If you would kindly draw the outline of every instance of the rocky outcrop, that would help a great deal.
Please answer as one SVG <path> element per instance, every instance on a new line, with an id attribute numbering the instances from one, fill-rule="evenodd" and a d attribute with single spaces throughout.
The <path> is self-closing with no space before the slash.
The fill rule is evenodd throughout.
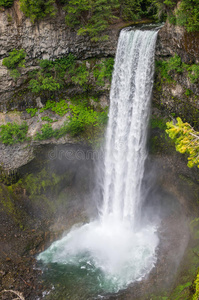
<path id="1" fill-rule="evenodd" d="M 199 50 L 198 46 L 199 42 L 199 32 L 196 32 L 188 33 L 183 27 L 177 26 L 172 25 L 167 22 L 162 28 L 159 32 L 158 37 L 156 51 L 156 56 L 159 57 L 167 57 L 172 56 L 176 53 L 181 57 L 182 61 L 188 64 L 197 63 L 199 63 Z"/>
<path id="2" fill-rule="evenodd" d="M 59 115 L 49 109 L 42 112 L 38 109 L 37 113 L 33 116 L 25 111 L 23 112 L 14 112 L 0 113 L 0 126 L 9 123 L 7 122 L 21 124 L 24 122 L 28 125 L 27 140 L 26 142 L 9 145 L 0 143 L 0 172 L 2 171 L 3 176 L 13 171 L 17 171 L 17 169 L 31 161 L 37 156 L 38 152 L 42 146 L 51 144 L 56 145 L 68 145 L 68 146 L 76 144 L 80 146 L 89 143 L 85 136 L 71 137 L 71 135 L 67 134 L 57 139 L 54 137 L 42 140 L 35 139 L 36 133 L 41 132 L 41 128 L 49 122 L 44 119 L 48 118 L 52 120 L 51 126 L 53 130 L 59 130 L 65 123 L 69 121 L 68 116 L 69 118 L 70 113 L 68 112 L 62 116 Z M 108 105 L 108 99 L 105 94 L 99 98 L 99 102 L 95 102 L 90 98 L 90 105 L 97 110 L 105 109 Z M 41 104 L 38 98 L 38 106 Z"/>
<path id="3" fill-rule="evenodd" d="M 199 128 L 199 86 L 197 82 L 195 84 L 191 82 L 188 76 L 188 71 L 185 69 L 180 73 L 172 71 L 170 75 L 173 79 L 170 82 L 164 78 L 157 71 L 155 75 L 155 81 L 153 93 L 153 106 L 158 107 L 166 116 L 180 116 L 185 121 L 187 121 L 193 125 L 196 129 Z M 182 27 L 176 26 L 166 23 L 159 32 L 157 41 L 156 52 L 156 60 L 164 60 L 172 57 L 176 54 L 180 57 L 183 63 L 190 65 L 199 63 L 199 50 L 198 46 L 199 42 L 199 32 L 187 33 Z"/>
<path id="4" fill-rule="evenodd" d="M 107 33 L 110 37 L 107 41 L 99 42 L 92 42 L 88 37 L 77 35 L 75 31 L 67 27 L 65 23 L 65 11 L 59 9 L 55 18 L 48 18 L 32 24 L 30 20 L 23 15 L 19 8 L 19 2 L 15 0 L 13 8 L 0 11 L 0 111 L 6 111 L 12 109 L 22 109 L 25 107 L 35 105 L 34 97 L 27 88 L 28 72 L 38 68 L 38 59 L 48 59 L 53 60 L 67 55 L 70 53 L 74 54 L 80 60 L 93 57 L 101 57 L 114 56 L 115 54 L 119 31 L 121 26 L 117 25 L 110 28 Z M 22 76 L 16 81 L 11 78 L 6 67 L 2 66 L 2 61 L 14 48 L 19 49 L 23 49 L 27 52 L 26 63 L 26 68 L 21 70 Z"/>
<path id="5" fill-rule="evenodd" d="M 91 42 L 89 38 L 84 36 L 78 36 L 75 31 L 67 27 L 65 23 L 65 14 L 64 10 L 59 10 L 55 18 L 47 18 L 33 24 L 30 20 L 23 15 L 19 8 L 19 2 L 15 0 L 13 8 L 8 9 L 0 12 L 0 58 L 7 56 L 9 51 L 15 48 L 19 49 L 24 48 L 28 55 L 28 62 L 32 65 L 34 59 L 53 59 L 61 57 L 70 53 L 72 53 L 80 59 L 83 59 L 91 57 L 98 57 L 114 55 L 116 47 L 119 29 L 118 27 L 110 28 L 108 32 L 111 37 L 109 40 L 101 42 Z M 12 17 L 8 18 L 8 13 Z"/>

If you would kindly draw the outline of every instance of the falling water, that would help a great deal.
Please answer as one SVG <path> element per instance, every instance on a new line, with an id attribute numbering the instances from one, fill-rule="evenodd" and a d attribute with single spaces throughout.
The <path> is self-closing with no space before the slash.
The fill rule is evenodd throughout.
<path id="1" fill-rule="evenodd" d="M 150 224 L 143 226 L 136 226 L 140 222 L 142 199 L 142 183 L 144 171 L 144 166 L 147 155 L 146 146 L 147 130 L 150 108 L 150 101 L 153 83 L 154 56 L 157 30 L 133 30 L 125 29 L 121 32 L 118 44 L 110 96 L 110 103 L 109 120 L 106 137 L 103 192 L 103 200 L 98 219 L 82 226 L 74 228 L 60 240 L 55 242 L 45 251 L 38 256 L 38 260 L 51 265 L 52 269 L 56 266 L 64 267 L 66 276 L 65 284 L 72 276 L 74 282 L 87 287 L 91 291 L 84 298 L 81 293 L 81 299 L 89 299 L 88 295 L 95 295 L 106 292 L 115 292 L 126 287 L 133 281 L 140 280 L 154 267 L 156 260 L 156 250 L 158 243 L 155 224 Z M 73 294 L 78 292 L 76 287 L 70 295 L 71 300 Z"/>
<path id="2" fill-rule="evenodd" d="M 144 165 L 147 154 L 146 147 L 147 129 L 150 110 L 149 108 L 153 82 L 154 56 L 157 33 L 157 31 L 147 31 L 137 30 L 135 31 L 126 29 L 121 32 L 118 44 L 110 97 L 110 105 L 109 121 L 106 138 L 105 161 L 104 198 L 103 206 L 101 211 L 102 217 L 106 219 L 108 215 L 112 214 L 116 218 L 122 219 L 126 218 L 130 219 L 132 223 L 137 223 L 139 218 L 142 201 L 141 192 L 141 187 L 144 171 Z"/>

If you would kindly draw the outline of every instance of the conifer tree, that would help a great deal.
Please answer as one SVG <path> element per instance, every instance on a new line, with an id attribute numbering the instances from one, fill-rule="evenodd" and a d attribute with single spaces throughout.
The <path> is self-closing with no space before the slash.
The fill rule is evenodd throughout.
<path id="1" fill-rule="evenodd" d="M 184 123 L 178 116 L 177 121 L 176 125 L 175 123 L 171 121 L 172 122 L 167 122 L 167 128 L 169 128 L 165 131 L 168 133 L 169 137 L 175 141 L 176 149 L 178 152 L 183 153 L 187 153 L 188 155 L 188 167 L 192 168 L 193 166 L 197 166 L 199 169 L 199 132 L 195 131 L 189 123 Z"/>

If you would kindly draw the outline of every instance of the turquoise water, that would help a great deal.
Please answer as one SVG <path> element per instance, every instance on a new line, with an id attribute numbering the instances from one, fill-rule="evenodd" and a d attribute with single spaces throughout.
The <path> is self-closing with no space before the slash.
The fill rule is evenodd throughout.
<path id="1" fill-rule="evenodd" d="M 124 289 L 132 282 L 141 280 L 154 266 L 156 262 L 156 250 L 158 243 L 158 239 L 155 226 L 149 225 L 138 231 L 133 230 L 128 222 L 115 222 L 111 217 L 107 222 L 102 224 L 99 220 L 74 228 L 61 239 L 55 242 L 45 251 L 39 254 L 37 258 L 40 262 L 43 271 L 44 281 L 52 287 L 54 287 L 47 299 L 70 299 L 99 299 L 96 297 L 109 293 L 117 293 L 119 290 Z"/>

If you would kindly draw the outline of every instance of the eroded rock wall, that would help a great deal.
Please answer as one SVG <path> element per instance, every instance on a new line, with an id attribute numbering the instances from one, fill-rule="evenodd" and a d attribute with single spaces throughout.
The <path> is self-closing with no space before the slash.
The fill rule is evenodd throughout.
<path id="1" fill-rule="evenodd" d="M 199 126 L 199 87 L 198 82 L 192 83 L 189 78 L 188 73 L 185 69 L 181 74 L 174 71 L 170 74 L 173 80 L 169 82 L 156 71 L 153 98 L 153 105 L 162 111 L 164 114 L 177 117 L 180 116 L 185 121 L 189 122 L 197 129 Z M 182 27 L 176 26 L 166 23 L 159 32 L 156 49 L 156 60 L 165 60 L 170 58 L 177 54 L 181 59 L 183 63 L 190 65 L 199 63 L 199 32 L 187 33 Z"/>
<path id="2" fill-rule="evenodd" d="M 15 1 L 12 8 L 4 10 L 0 10 L 0 111 L 6 111 L 12 109 L 22 109 L 26 106 L 31 106 L 35 104 L 35 100 L 34 97 L 27 88 L 28 72 L 38 68 L 38 59 L 48 59 L 52 60 L 63 57 L 70 53 L 74 54 L 79 59 L 113 56 L 115 55 L 120 26 L 114 26 L 109 29 L 107 33 L 110 37 L 107 41 L 99 42 L 93 42 L 87 37 L 77 35 L 75 31 L 67 27 L 65 23 L 65 12 L 59 9 L 55 18 L 47 18 L 34 24 L 27 18 L 23 14 L 20 10 L 18 1 Z M 14 48 L 19 49 L 23 49 L 27 52 L 26 63 L 26 68 L 21 70 L 22 75 L 17 81 L 10 77 L 8 69 L 2 65 L 2 61 Z"/>

